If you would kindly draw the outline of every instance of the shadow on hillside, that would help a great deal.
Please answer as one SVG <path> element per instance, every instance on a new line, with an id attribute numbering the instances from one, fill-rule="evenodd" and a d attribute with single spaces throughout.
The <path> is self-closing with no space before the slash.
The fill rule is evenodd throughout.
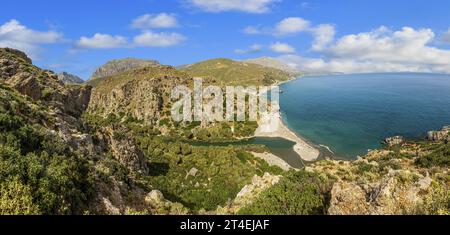
<path id="1" fill-rule="evenodd" d="M 169 169 L 169 164 L 167 163 L 161 163 L 153 162 L 148 164 L 149 172 L 149 176 L 164 176 L 168 173 Z"/>

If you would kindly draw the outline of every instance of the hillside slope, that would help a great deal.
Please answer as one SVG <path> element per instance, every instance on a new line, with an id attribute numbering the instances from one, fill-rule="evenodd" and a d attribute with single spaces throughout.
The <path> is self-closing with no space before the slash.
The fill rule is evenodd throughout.
<path id="1" fill-rule="evenodd" d="M 303 74 L 305 74 L 304 73 L 294 68 L 289 66 L 274 58 L 268 57 L 259 57 L 261 58 L 249 59 L 244 61 L 244 62 L 249 63 L 251 63 L 259 65 L 270 68 L 276 69 L 287 72 L 288 73 L 293 76 L 299 76 Z"/>
<path id="2" fill-rule="evenodd" d="M 213 59 L 186 66 L 180 70 L 189 74 L 193 77 L 201 77 L 205 79 L 205 82 L 213 83 L 221 85 L 271 85 L 280 82 L 287 81 L 293 77 L 288 73 L 280 70 L 259 65 L 251 63 L 240 62 L 227 59 Z"/>

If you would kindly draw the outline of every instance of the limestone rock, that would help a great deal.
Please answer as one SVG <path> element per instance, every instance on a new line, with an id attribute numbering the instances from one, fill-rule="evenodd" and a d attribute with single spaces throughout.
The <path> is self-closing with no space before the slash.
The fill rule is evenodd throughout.
<path id="1" fill-rule="evenodd" d="M 433 141 L 438 141 L 449 140 L 450 126 L 445 126 L 439 131 L 432 131 L 428 132 L 428 140 Z"/>
<path id="2" fill-rule="evenodd" d="M 195 177 L 197 174 L 199 170 L 194 167 L 193 168 L 192 167 L 188 173 L 187 173 L 185 178 L 187 179 L 189 176 Z"/>
<path id="3" fill-rule="evenodd" d="M 391 215 L 412 214 L 423 202 L 423 195 L 430 187 L 432 180 L 429 176 L 416 175 L 414 173 L 404 170 L 398 170 L 390 172 L 378 182 L 362 184 L 358 184 L 351 182 L 340 181 L 334 184 L 331 194 L 330 206 L 328 212 L 333 215 Z M 418 180 L 414 182 L 407 182 L 404 178 L 414 178 L 418 176 Z"/>
<path id="4" fill-rule="evenodd" d="M 83 80 L 79 77 L 75 75 L 67 73 L 68 72 L 63 72 L 58 74 L 58 79 L 64 83 L 65 84 L 79 84 L 77 85 L 84 83 L 84 80 Z"/>
<path id="5" fill-rule="evenodd" d="M 148 174 L 148 168 L 146 158 L 144 154 L 137 144 L 133 137 L 131 135 L 129 130 L 122 127 L 117 127 L 111 126 L 109 127 L 103 127 L 100 133 L 98 133 L 99 139 L 106 143 L 106 147 L 111 151 L 113 156 L 123 165 L 132 171 L 137 172 L 144 174 Z"/>
<path id="6" fill-rule="evenodd" d="M 107 78 L 96 86 L 93 92 L 89 106 L 89 112 L 96 113 L 105 116 L 123 113 L 131 116 L 148 124 L 154 125 L 164 118 L 170 118 L 171 101 L 170 96 L 173 89 L 179 85 L 187 85 L 190 80 L 188 75 L 168 66 L 160 67 L 149 67 L 138 70 L 134 70 L 123 74 Z"/>
<path id="7" fill-rule="evenodd" d="M 157 61 L 153 60 L 144 60 L 132 58 L 124 58 L 126 59 L 113 60 L 108 62 L 97 69 L 94 73 L 91 78 L 91 80 L 93 80 L 106 77 L 130 70 L 132 69 L 145 67 L 156 66 L 160 64 Z"/>
<path id="8" fill-rule="evenodd" d="M 395 137 L 390 137 L 385 139 L 384 142 L 385 143 L 389 146 L 391 147 L 397 145 L 403 144 L 404 142 L 404 138 L 401 136 L 393 136 Z"/>
<path id="9" fill-rule="evenodd" d="M 158 190 L 152 190 L 150 193 L 149 192 L 145 198 L 145 202 L 150 204 L 153 203 L 159 204 L 160 203 L 164 203 L 165 199 L 162 193 Z"/>

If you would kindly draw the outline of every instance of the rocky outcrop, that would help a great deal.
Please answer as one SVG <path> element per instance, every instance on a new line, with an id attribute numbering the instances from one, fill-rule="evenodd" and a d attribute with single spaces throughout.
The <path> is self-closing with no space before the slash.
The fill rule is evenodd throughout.
<path id="1" fill-rule="evenodd" d="M 113 60 L 108 62 L 97 69 L 94 73 L 91 78 L 91 80 L 93 80 L 110 76 L 123 72 L 133 69 L 138 68 L 148 67 L 160 65 L 158 64 L 160 63 L 154 60 L 144 60 L 132 58 L 124 58 L 126 59 Z"/>
<path id="2" fill-rule="evenodd" d="M 79 77 L 75 75 L 67 73 L 68 72 L 63 72 L 58 74 L 58 79 L 63 82 L 63 83 L 67 85 L 71 85 L 75 84 L 78 85 L 84 83 L 84 80 L 83 80 Z"/>
<path id="3" fill-rule="evenodd" d="M 432 131 L 428 132 L 428 140 L 433 141 L 441 141 L 445 140 L 449 141 L 450 139 L 449 135 L 450 131 L 450 126 L 445 126 L 439 131 Z"/>
<path id="4" fill-rule="evenodd" d="M 282 176 L 273 175 L 266 173 L 260 177 L 256 175 L 252 178 L 252 183 L 247 185 L 243 187 L 234 200 L 225 207 L 218 207 L 217 214 L 234 214 L 238 212 L 242 208 L 253 203 L 256 198 L 264 191 L 273 186 L 279 182 Z"/>
<path id="5" fill-rule="evenodd" d="M 385 139 L 384 142 L 387 145 L 391 147 L 396 145 L 400 145 L 404 143 L 405 141 L 403 137 L 401 136 L 393 136 L 395 137 L 390 137 Z"/>
<path id="6" fill-rule="evenodd" d="M 89 112 L 100 114 L 104 116 L 111 114 L 126 114 L 143 121 L 147 124 L 156 124 L 161 120 L 169 116 L 171 105 L 170 95 L 174 87 L 181 85 L 187 85 L 190 80 L 189 76 L 169 66 L 149 67 L 110 77 L 99 83 L 94 90 L 92 96 L 89 106 Z"/>
<path id="7" fill-rule="evenodd" d="M 58 78 L 58 76 L 51 71 L 41 69 L 31 64 L 31 60 L 22 52 L 12 49 L 4 48 L 0 50 L 0 72 L 2 81 L 22 94 L 30 97 L 34 100 L 38 100 L 43 102 L 50 106 L 55 107 L 69 114 L 78 116 L 87 109 L 90 98 L 91 90 L 90 86 L 66 87 Z"/>
<path id="8" fill-rule="evenodd" d="M 105 127 L 98 133 L 98 137 L 100 141 L 106 144 L 106 148 L 110 151 L 115 159 L 123 165 L 133 172 L 138 172 L 142 174 L 147 174 L 148 172 L 147 161 L 145 155 L 139 147 L 128 129 L 121 127 L 116 127 Z"/>
<path id="9" fill-rule="evenodd" d="M 417 209 L 424 201 L 424 196 L 430 187 L 432 180 L 429 176 L 425 176 L 403 170 L 392 170 L 384 177 L 380 181 L 372 183 L 359 184 L 355 182 L 340 181 L 335 183 L 331 191 L 331 198 L 328 213 L 332 215 L 389 215 L 414 214 Z"/>

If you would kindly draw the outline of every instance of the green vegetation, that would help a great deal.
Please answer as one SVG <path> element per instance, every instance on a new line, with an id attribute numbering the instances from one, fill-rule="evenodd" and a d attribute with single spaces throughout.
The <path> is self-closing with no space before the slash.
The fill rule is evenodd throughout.
<path id="1" fill-rule="evenodd" d="M 114 88 L 125 84 L 131 81 L 141 81 L 145 79 L 151 78 L 154 80 L 160 79 L 177 78 L 183 78 L 183 80 L 190 81 L 189 75 L 170 66 L 157 66 L 151 67 L 139 68 L 120 73 L 109 77 L 100 78 L 88 81 L 86 84 L 97 88 L 97 91 L 101 93 L 110 91 Z"/>
<path id="2" fill-rule="evenodd" d="M 238 213 L 245 215 L 317 215 L 326 213 L 326 204 L 327 196 L 326 194 L 329 190 L 327 182 L 318 175 L 302 171 L 298 172 L 290 172 L 276 185 L 262 193 L 252 204 L 241 209 Z"/>
<path id="3" fill-rule="evenodd" d="M 271 167 L 264 161 L 234 147 L 207 147 L 193 146 L 186 143 L 174 142 L 169 139 L 160 136 L 142 135 L 142 132 L 138 140 L 148 156 L 151 175 L 145 178 L 152 185 L 162 191 L 167 198 L 174 202 L 179 202 L 188 207 L 194 211 L 198 211 L 202 209 L 213 210 L 219 205 L 223 205 L 228 201 L 234 198 L 243 186 L 251 182 L 251 178 L 255 175 L 261 175 L 265 172 L 278 173 L 283 171 L 277 167 Z"/>
<path id="4" fill-rule="evenodd" d="M 0 116 L 0 196 L 0 214 L 81 214 L 87 207 L 88 200 L 92 193 L 89 171 L 89 164 L 70 150 L 68 146 L 59 138 L 49 133 L 39 125 L 29 123 L 47 120 L 38 110 L 45 107 L 39 107 L 26 101 L 17 94 L 1 89 L 0 94 L 0 108 L 2 112 Z"/>
<path id="5" fill-rule="evenodd" d="M 181 70 L 189 74 L 193 77 L 200 77 L 204 78 L 206 83 L 214 83 L 220 85 L 238 85 L 242 86 L 255 85 L 271 85 L 277 82 L 289 80 L 291 76 L 287 73 L 283 71 L 250 63 L 239 62 L 227 59 L 214 59 L 190 65 Z"/>
<path id="6" fill-rule="evenodd" d="M 429 154 L 423 157 L 420 157 L 415 160 L 415 164 L 420 167 L 426 168 L 435 167 L 450 167 L 450 145 L 448 144 L 443 144 L 435 149 Z"/>

